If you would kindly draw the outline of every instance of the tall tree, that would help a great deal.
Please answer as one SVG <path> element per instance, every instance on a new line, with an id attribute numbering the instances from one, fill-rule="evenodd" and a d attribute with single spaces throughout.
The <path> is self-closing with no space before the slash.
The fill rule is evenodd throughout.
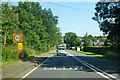
<path id="1" fill-rule="evenodd" d="M 16 12 L 16 6 L 12 6 L 12 5 L 11 6 L 9 2 L 6 3 L 6 2 L 4 2 L 2 3 L 2 29 L 3 29 L 3 35 L 4 35 L 4 47 L 6 45 L 6 39 L 9 43 L 12 43 L 12 38 L 11 38 L 13 33 L 13 28 L 15 32 L 15 29 L 17 30 L 18 29 L 18 26 L 17 26 L 18 25 L 18 13 Z M 14 29 L 14 28 L 16 28 Z"/>
<path id="2" fill-rule="evenodd" d="M 80 41 L 79 37 L 74 33 L 72 32 L 67 32 L 69 33 L 65 33 L 64 40 L 64 42 L 69 46 L 67 47 L 79 46 L 81 42 Z"/>
<path id="3" fill-rule="evenodd" d="M 96 4 L 95 11 L 96 9 L 95 16 L 96 17 L 91 18 L 94 20 L 98 22 L 99 24 L 100 30 L 104 32 L 104 34 L 107 34 L 108 35 L 108 39 L 110 40 L 112 44 L 118 47 L 120 46 L 120 2 L 99 2 Z"/>

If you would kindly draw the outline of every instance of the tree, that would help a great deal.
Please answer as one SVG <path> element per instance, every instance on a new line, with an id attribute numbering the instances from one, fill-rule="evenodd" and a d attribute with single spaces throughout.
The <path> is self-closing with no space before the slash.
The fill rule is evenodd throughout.
<path id="1" fill-rule="evenodd" d="M 94 20 L 98 22 L 99 24 L 100 30 L 104 32 L 105 35 L 109 35 L 107 37 L 111 42 L 114 46 L 115 44 L 115 47 L 119 47 L 120 45 L 120 2 L 99 2 L 96 4 L 95 11 L 96 9 L 95 16 L 96 17 L 91 18 Z"/>
<path id="2" fill-rule="evenodd" d="M 75 44 L 76 46 L 80 46 L 81 45 L 81 41 L 78 36 L 75 40 Z"/>
<path id="3" fill-rule="evenodd" d="M 69 33 L 65 33 L 64 40 L 64 42 L 69 46 L 67 47 L 80 46 L 81 41 L 80 40 L 78 36 L 74 33 L 72 32 L 67 32 Z"/>
<path id="4" fill-rule="evenodd" d="M 3 29 L 3 35 L 4 35 L 4 47 L 6 45 L 6 41 L 9 41 L 9 43 L 12 43 L 12 34 L 13 34 L 13 28 L 15 32 L 15 30 L 18 30 L 18 26 L 17 26 L 18 25 L 18 15 L 16 11 L 16 7 L 11 5 L 11 6 L 9 2 L 6 3 L 6 2 L 4 2 L 2 3 L 2 29 Z M 15 28 L 15 29 L 14 28 Z"/>
<path id="5" fill-rule="evenodd" d="M 90 46 L 90 42 L 91 36 L 88 36 L 88 33 L 86 32 L 85 36 L 84 36 L 82 41 L 84 42 L 84 46 Z"/>
<path id="6" fill-rule="evenodd" d="M 13 37 L 13 33 L 22 33 L 24 41 L 23 40 L 24 45 L 39 51 L 45 52 L 49 50 L 48 46 L 53 47 L 56 45 L 59 45 L 62 41 L 62 34 L 60 33 L 60 29 L 61 28 L 57 27 L 58 21 L 58 16 L 54 16 L 51 9 L 42 9 L 42 6 L 40 6 L 40 3 L 36 2 L 18 2 L 18 6 L 9 5 L 11 4 L 8 2 L 2 4 L 2 17 L 3 15 L 2 22 L 3 30 L 4 40 L 4 44 L 5 46 L 7 41 L 7 45 L 13 45 L 9 43 L 14 41 L 12 41 Z"/>

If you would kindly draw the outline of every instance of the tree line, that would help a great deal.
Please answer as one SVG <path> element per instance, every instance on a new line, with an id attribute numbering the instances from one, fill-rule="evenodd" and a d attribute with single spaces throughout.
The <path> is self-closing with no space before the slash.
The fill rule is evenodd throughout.
<path id="1" fill-rule="evenodd" d="M 99 41 L 100 42 L 106 43 L 107 38 L 105 37 L 107 36 L 96 36 L 88 35 L 88 33 L 87 33 L 82 37 L 77 36 L 76 33 L 70 32 L 66 33 L 65 32 L 64 41 L 66 43 L 67 47 L 75 47 L 88 46 L 94 46 L 93 43 L 93 42 L 97 42 L 98 39 Z"/>
<path id="2" fill-rule="evenodd" d="M 13 45 L 13 46 L 18 44 L 14 43 L 13 42 L 13 33 L 22 33 L 23 35 L 23 44 L 27 46 L 28 47 L 32 48 L 39 51 L 46 52 L 51 47 L 55 47 L 53 46 L 58 45 L 62 43 L 62 35 L 60 31 L 59 27 L 57 27 L 58 21 L 58 16 L 54 16 L 52 10 L 50 9 L 42 9 L 42 6 L 37 2 L 18 2 L 18 4 L 17 6 L 13 5 L 9 2 L 2 2 L 2 33 L 3 35 L 2 40 L 2 44 L 3 42 L 4 46 Z"/>

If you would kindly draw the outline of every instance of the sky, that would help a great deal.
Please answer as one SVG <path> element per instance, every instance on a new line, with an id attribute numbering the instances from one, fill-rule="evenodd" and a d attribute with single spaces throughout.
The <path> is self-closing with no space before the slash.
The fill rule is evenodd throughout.
<path id="1" fill-rule="evenodd" d="M 40 5 L 44 8 L 42 9 L 47 8 L 47 9 L 49 8 L 51 9 L 54 15 L 59 17 L 58 21 L 58 25 L 57 25 L 60 29 L 63 36 L 65 35 L 65 33 L 69 32 L 73 32 L 77 34 L 79 36 L 84 36 L 87 31 L 88 35 L 99 36 L 101 35 L 102 37 L 103 34 L 100 30 L 98 23 L 96 21 L 92 20 L 92 17 L 94 17 L 95 7 L 96 2 L 49 2 L 51 3 L 47 2 L 40 2 Z"/>
<path id="2" fill-rule="evenodd" d="M 58 16 L 59 17 L 58 22 L 57 28 L 58 27 L 59 27 L 63 36 L 65 35 L 65 33 L 69 32 L 73 32 L 77 34 L 79 36 L 83 37 L 86 33 L 87 31 L 88 35 L 99 36 L 101 35 L 102 37 L 103 34 L 100 30 L 98 23 L 96 21 L 92 20 L 92 17 L 94 17 L 95 7 L 95 3 L 96 5 L 97 1 L 93 2 L 86 1 L 86 2 L 81 1 L 77 2 L 78 1 L 72 2 L 55 2 L 49 1 L 51 2 L 39 2 L 43 9 L 45 8 L 48 9 L 50 8 L 52 11 L 54 15 L 54 16 Z M 12 3 L 15 5 L 16 5 L 16 3 Z"/>

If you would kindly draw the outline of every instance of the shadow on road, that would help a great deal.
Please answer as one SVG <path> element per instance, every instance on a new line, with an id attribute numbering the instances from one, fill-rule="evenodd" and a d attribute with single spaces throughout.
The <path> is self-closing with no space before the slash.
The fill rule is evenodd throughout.
<path id="1" fill-rule="evenodd" d="M 80 70 L 87 72 L 92 72 L 94 71 L 90 69 L 84 65 L 80 63 L 74 59 L 70 56 L 57 56 L 55 55 L 41 65 L 40 67 L 43 68 L 47 67 L 48 68 L 55 68 L 53 67 L 60 68 L 67 68 L 65 69 L 71 68 L 75 70 L 76 71 L 82 71 Z M 110 74 L 120 74 L 119 64 L 117 63 L 112 62 L 110 61 L 97 58 L 93 57 L 85 56 L 74 56 L 77 57 L 79 59 L 83 60 L 88 63 L 100 69 L 105 72 L 109 73 Z M 35 67 L 36 66 L 40 64 L 49 57 L 35 57 L 31 56 L 29 59 L 23 61 L 28 61 L 32 63 L 35 63 Z M 82 67 L 83 69 L 80 68 Z"/>

